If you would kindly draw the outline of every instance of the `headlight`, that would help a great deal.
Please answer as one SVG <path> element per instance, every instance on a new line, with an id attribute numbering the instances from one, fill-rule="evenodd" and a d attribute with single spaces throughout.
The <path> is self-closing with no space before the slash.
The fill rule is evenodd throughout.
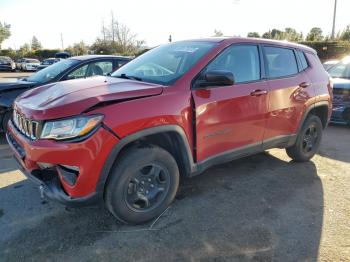
<path id="1" fill-rule="evenodd" d="M 88 133 L 98 125 L 102 121 L 103 117 L 102 115 L 94 115 L 92 116 L 81 116 L 63 120 L 51 121 L 46 122 L 43 128 L 41 135 L 41 139 L 52 139 L 59 140 L 79 137 L 84 135 Z"/>

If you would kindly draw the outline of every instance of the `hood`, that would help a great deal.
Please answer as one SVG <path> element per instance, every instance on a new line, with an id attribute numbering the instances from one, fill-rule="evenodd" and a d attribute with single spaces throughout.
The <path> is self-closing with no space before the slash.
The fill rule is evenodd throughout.
<path id="1" fill-rule="evenodd" d="M 0 85 L 0 93 L 4 91 L 12 90 L 17 89 L 29 88 L 34 86 L 38 84 L 34 82 L 29 82 L 21 80 L 16 80 L 14 81 L 10 80 L 7 82 L 1 82 Z"/>
<path id="2" fill-rule="evenodd" d="M 118 78 L 98 76 L 91 78 L 65 81 L 43 86 L 27 91 L 17 98 L 15 102 L 15 108 L 28 118 L 39 120 L 45 120 L 61 118 L 80 114 L 101 103 L 109 102 L 117 102 L 144 97 L 153 96 L 161 94 L 163 90 L 163 86 L 155 84 Z"/>
<path id="3" fill-rule="evenodd" d="M 350 89 L 350 79 L 336 78 L 332 78 L 333 86 L 334 89 Z"/>

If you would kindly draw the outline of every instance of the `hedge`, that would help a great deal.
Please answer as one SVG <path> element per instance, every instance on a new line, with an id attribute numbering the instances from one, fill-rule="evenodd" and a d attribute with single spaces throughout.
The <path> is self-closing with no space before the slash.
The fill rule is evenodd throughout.
<path id="1" fill-rule="evenodd" d="M 350 42 L 348 41 L 324 41 L 320 42 L 301 42 L 299 43 L 310 47 L 316 50 L 320 59 L 323 61 L 327 60 L 336 59 L 340 59 L 344 57 L 345 56 L 350 55 Z"/>

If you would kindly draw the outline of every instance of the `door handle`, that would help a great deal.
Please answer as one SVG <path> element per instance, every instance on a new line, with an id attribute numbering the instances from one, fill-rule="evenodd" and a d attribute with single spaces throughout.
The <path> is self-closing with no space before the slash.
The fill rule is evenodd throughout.
<path id="1" fill-rule="evenodd" d="M 306 88 L 310 86 L 311 84 L 308 82 L 303 82 L 299 84 L 299 87 L 304 88 Z"/>
<path id="2" fill-rule="evenodd" d="M 253 96 L 257 96 L 266 95 L 268 92 L 266 90 L 262 90 L 258 89 L 259 90 L 254 90 L 253 93 L 252 91 L 250 95 Z"/>

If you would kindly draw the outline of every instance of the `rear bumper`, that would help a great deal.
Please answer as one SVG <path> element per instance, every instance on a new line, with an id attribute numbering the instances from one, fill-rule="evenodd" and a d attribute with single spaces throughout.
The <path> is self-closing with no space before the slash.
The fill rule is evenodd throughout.
<path id="1" fill-rule="evenodd" d="M 13 126 L 10 120 L 6 136 L 15 158 L 26 176 L 40 186 L 42 193 L 49 198 L 70 206 L 92 205 L 102 199 L 103 189 L 97 189 L 103 167 L 113 147 L 119 140 L 108 131 L 101 127 L 94 134 L 82 141 L 74 142 L 69 142 L 49 140 L 42 140 L 32 141 L 25 137 Z M 66 166 L 76 167 L 79 170 L 74 174 L 70 171 L 67 172 Z M 69 175 L 74 175 L 74 181 L 72 182 Z"/>

